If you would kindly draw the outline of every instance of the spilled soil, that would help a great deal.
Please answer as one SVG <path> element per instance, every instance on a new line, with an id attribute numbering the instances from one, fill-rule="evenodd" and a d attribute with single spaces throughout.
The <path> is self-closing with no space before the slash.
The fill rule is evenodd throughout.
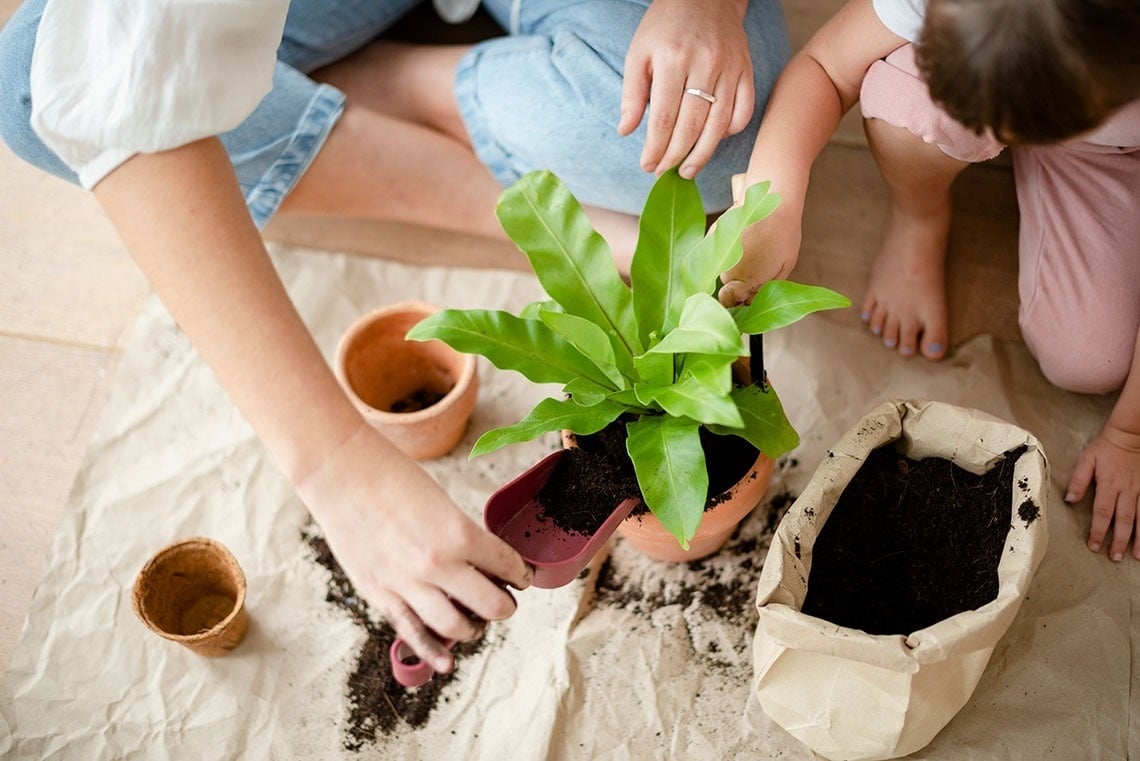
<path id="1" fill-rule="evenodd" d="M 333 556 L 325 540 L 313 526 L 303 531 L 303 538 L 313 554 L 314 560 L 330 573 L 325 600 L 340 609 L 367 634 L 345 687 L 348 704 L 348 713 L 343 746 L 350 751 L 358 751 L 379 739 L 408 727 L 417 728 L 424 726 L 439 702 L 449 700 L 443 693 L 446 687 L 453 681 L 462 659 L 478 652 L 485 646 L 486 638 L 471 642 L 457 644 L 452 650 L 457 663 L 456 672 L 446 675 L 436 675 L 428 684 L 409 690 L 395 681 L 389 660 L 389 649 L 397 635 L 389 625 L 376 617 L 364 600 L 357 595 L 353 586 Z"/>

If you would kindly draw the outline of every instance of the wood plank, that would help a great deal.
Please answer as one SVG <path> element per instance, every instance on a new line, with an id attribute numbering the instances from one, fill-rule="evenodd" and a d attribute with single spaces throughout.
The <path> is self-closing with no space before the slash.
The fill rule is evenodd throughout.
<path id="1" fill-rule="evenodd" d="M 119 357 L 116 352 L 0 337 L 0 525 L 4 526 L 0 534 L 0 674 L 6 668 L 43 567 L 66 500 L 109 391 Z"/>
<path id="2" fill-rule="evenodd" d="M 27 165 L 0 144 L 0 197 L 13 200 L 0 205 L 0 247 L 5 275 L 0 281 L 0 331 L 11 335 L 106 348 L 123 346 L 128 329 L 148 291 L 147 283 L 119 241 L 116 234 L 89 193 Z"/>

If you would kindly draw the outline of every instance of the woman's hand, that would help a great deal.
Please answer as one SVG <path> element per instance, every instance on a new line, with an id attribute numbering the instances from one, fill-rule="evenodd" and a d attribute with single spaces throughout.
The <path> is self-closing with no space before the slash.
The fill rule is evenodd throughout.
<path id="1" fill-rule="evenodd" d="M 747 0 L 719 0 L 714 3 L 701 3 L 696 0 L 655 0 L 649 5 L 627 52 L 618 132 L 625 136 L 635 131 L 649 107 L 647 135 L 641 158 L 642 169 L 659 174 L 681 164 L 680 175 L 690 180 L 706 165 L 721 140 L 746 128 L 755 104 L 753 69 L 743 21 Z M 706 94 L 712 102 L 701 95 L 685 92 L 691 89 Z"/>
<path id="2" fill-rule="evenodd" d="M 439 673 L 449 673 L 455 664 L 451 652 L 440 640 L 472 640 L 483 634 L 483 621 L 507 619 L 516 609 L 513 597 L 494 578 L 520 589 L 530 586 L 534 573 L 511 547 L 462 513 L 437 483 L 418 464 L 402 455 L 382 436 L 362 421 L 359 429 L 296 488 L 320 524 L 334 555 L 360 595 L 384 617 L 417 655 Z"/>

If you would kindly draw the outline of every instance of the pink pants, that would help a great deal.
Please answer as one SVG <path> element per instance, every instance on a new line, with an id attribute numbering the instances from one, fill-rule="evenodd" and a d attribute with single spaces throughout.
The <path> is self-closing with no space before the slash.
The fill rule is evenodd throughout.
<path id="1" fill-rule="evenodd" d="M 1059 387 L 1086 393 L 1105 393 L 1121 388 L 1131 366 L 1140 327 L 1140 100 L 1127 106 L 1094 133 L 1079 140 L 1048 146 L 1011 148 L 1020 216 L 1019 243 L 1019 321 L 1024 339 L 1048 379 Z M 915 64 L 912 45 L 906 45 L 871 66 L 862 85 L 861 98 L 863 118 L 876 118 L 907 130 L 954 158 L 973 163 L 993 158 L 1006 147 L 988 134 L 980 136 L 953 120 L 933 102 Z"/>

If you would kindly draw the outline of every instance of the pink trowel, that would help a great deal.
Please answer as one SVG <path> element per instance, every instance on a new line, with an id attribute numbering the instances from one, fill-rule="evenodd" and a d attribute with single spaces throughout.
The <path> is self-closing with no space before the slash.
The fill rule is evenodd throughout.
<path id="1" fill-rule="evenodd" d="M 511 545 L 535 571 L 533 586 L 545 589 L 561 587 L 573 580 L 585 567 L 639 502 L 639 497 L 628 498 L 619 503 L 597 530 L 591 534 L 566 531 L 544 517 L 537 496 L 566 451 L 558 449 L 491 494 L 484 508 L 484 521 L 487 529 Z M 431 679 L 434 672 L 426 662 L 420 661 L 402 639 L 397 639 L 389 650 L 393 674 L 398 682 L 407 687 L 421 686 Z M 447 647 L 453 646 L 455 641 L 444 641 Z"/>

